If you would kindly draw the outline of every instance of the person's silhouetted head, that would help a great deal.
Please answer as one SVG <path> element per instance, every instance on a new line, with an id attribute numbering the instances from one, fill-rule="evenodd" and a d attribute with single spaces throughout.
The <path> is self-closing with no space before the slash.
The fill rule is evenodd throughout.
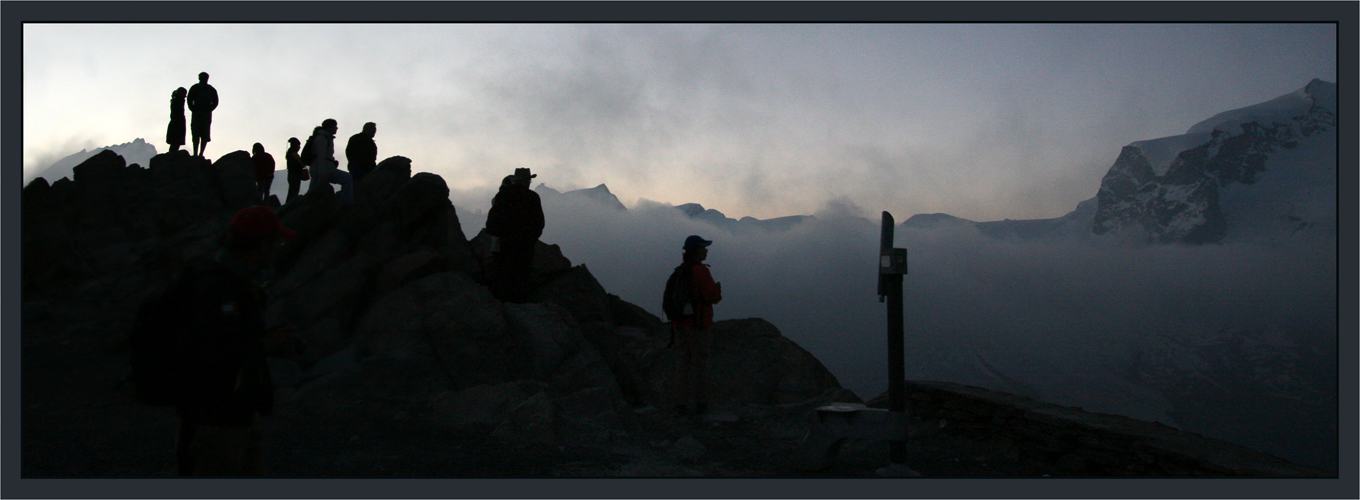
<path id="1" fill-rule="evenodd" d="M 323 121 L 321 127 L 326 130 L 333 134 L 338 131 L 338 122 L 334 119 L 328 118 Z"/>
<path id="2" fill-rule="evenodd" d="M 301 145 L 299 139 L 295 137 L 292 137 L 288 139 L 289 146 L 290 145 L 289 149 L 294 150 L 299 149 Z"/>
<path id="3" fill-rule="evenodd" d="M 685 241 L 683 246 L 684 254 L 683 258 L 687 262 L 692 262 L 696 263 L 704 261 L 707 256 L 707 247 L 714 243 L 697 235 L 690 235 Z"/>
<path id="4" fill-rule="evenodd" d="M 373 137 L 376 133 L 376 124 L 373 122 L 366 122 L 363 127 L 363 132 L 370 137 Z"/>
<path id="5" fill-rule="evenodd" d="M 183 87 L 180 87 L 171 93 L 173 98 L 184 98 L 187 94 L 187 90 Z"/>
<path id="6" fill-rule="evenodd" d="M 209 74 L 205 72 L 201 72 L 198 74 L 198 78 L 201 83 L 205 83 L 207 82 L 209 78 Z"/>
<path id="7" fill-rule="evenodd" d="M 259 155 L 265 152 L 264 146 L 260 143 L 255 143 L 252 150 L 254 155 Z"/>

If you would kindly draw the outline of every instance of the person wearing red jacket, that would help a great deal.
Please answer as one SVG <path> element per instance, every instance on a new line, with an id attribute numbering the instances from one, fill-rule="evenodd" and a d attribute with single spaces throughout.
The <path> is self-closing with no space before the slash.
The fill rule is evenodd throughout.
<path id="1" fill-rule="evenodd" d="M 674 322 L 676 346 L 680 357 L 675 387 L 675 411 L 680 414 L 686 414 L 689 402 L 694 404 L 696 414 L 706 413 L 708 402 L 704 378 L 706 362 L 712 346 L 713 306 L 722 300 L 721 283 L 715 282 L 707 265 L 702 263 L 708 257 L 708 248 L 713 242 L 691 234 L 684 243 L 684 265 L 689 265 L 689 287 L 694 314 L 685 316 Z"/>

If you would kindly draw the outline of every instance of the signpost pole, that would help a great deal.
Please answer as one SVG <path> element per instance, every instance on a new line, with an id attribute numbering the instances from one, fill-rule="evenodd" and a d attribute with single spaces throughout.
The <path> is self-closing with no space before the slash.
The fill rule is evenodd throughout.
<path id="1" fill-rule="evenodd" d="M 886 297 L 887 307 L 888 343 L 889 411 L 898 414 L 901 422 L 906 423 L 906 409 L 904 350 L 903 276 L 906 272 L 906 249 L 893 248 L 894 219 L 890 213 L 883 211 L 882 218 L 878 293 L 882 302 Z M 906 441 L 894 440 L 890 442 L 890 459 L 893 465 L 904 465 L 906 461 Z"/>

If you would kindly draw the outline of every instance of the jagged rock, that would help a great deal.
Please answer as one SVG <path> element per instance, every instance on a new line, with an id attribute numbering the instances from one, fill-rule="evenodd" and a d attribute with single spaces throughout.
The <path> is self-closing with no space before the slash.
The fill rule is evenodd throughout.
<path id="1" fill-rule="evenodd" d="M 384 264 L 379 272 L 375 286 L 375 294 L 379 296 L 384 295 L 398 288 L 407 282 L 425 276 L 423 275 L 416 276 L 416 271 L 426 266 L 439 257 L 438 253 L 432 250 L 425 249 L 415 251 Z"/>
<path id="2" fill-rule="evenodd" d="M 664 328 L 664 322 L 641 307 L 623 300 L 616 295 L 606 294 L 609 312 L 616 325 L 638 328 L 646 332 L 655 332 L 659 335 Z"/>
<path id="3" fill-rule="evenodd" d="M 411 159 L 399 156 L 393 156 L 382 161 L 355 187 L 356 193 L 356 202 L 370 205 L 379 210 L 385 209 L 389 199 L 411 179 Z"/>
<path id="4" fill-rule="evenodd" d="M 612 321 L 609 304 L 608 295 L 584 264 L 572 268 L 552 281 L 539 287 L 529 298 L 534 302 L 551 302 L 559 305 L 570 312 L 578 322 L 597 321 Z"/>
<path id="5" fill-rule="evenodd" d="M 430 209 L 451 204 L 449 200 L 449 189 L 443 179 L 437 175 L 425 172 L 414 175 L 393 194 L 391 209 L 395 211 L 397 220 L 405 226 L 411 225 Z"/>
<path id="6" fill-rule="evenodd" d="M 258 196 L 253 163 L 250 158 L 250 153 L 243 151 L 236 151 L 223 156 L 211 164 L 217 180 L 223 205 L 228 209 L 233 211 L 256 204 Z"/>
<path id="7" fill-rule="evenodd" d="M 269 324 L 287 323 L 309 326 L 328 320 L 335 322 L 337 329 L 325 329 L 326 336 L 313 336 L 316 332 L 310 329 L 304 331 L 303 339 L 313 344 L 318 354 L 329 354 L 344 347 L 350 341 L 346 333 L 355 321 L 363 303 L 369 277 L 377 263 L 365 254 L 360 253 L 348 260 L 317 274 L 314 278 L 293 288 L 271 301 L 266 317 Z"/>
<path id="8" fill-rule="evenodd" d="M 631 462 L 620 467 L 617 474 L 624 477 L 700 477 L 704 475 L 702 472 L 675 464 L 656 459 L 649 458 Z"/>
<path id="9" fill-rule="evenodd" d="M 517 407 L 534 395 L 546 392 L 548 388 L 546 383 L 534 381 L 515 381 L 492 385 L 481 385 L 454 392 L 446 392 L 436 396 L 432 402 L 435 422 L 444 425 L 466 428 L 485 432 L 493 430 Z"/>
<path id="10" fill-rule="evenodd" d="M 493 384 L 529 378 L 516 376 L 519 362 L 509 354 L 514 346 L 510 337 L 503 305 L 496 301 L 485 288 L 459 271 L 431 275 L 411 282 L 400 289 L 380 298 L 368 308 L 355 331 L 360 356 L 385 357 L 408 351 L 426 354 L 434 358 L 451 382 L 450 388 L 456 390 L 483 384 Z"/>
<path id="11" fill-rule="evenodd" d="M 713 333 L 713 348 L 707 362 L 707 389 L 711 403 L 737 403 L 780 404 L 802 402 L 841 387 L 835 377 L 814 357 L 795 343 L 782 336 L 776 327 L 763 319 L 715 321 Z M 668 405 L 678 364 L 678 354 L 672 349 L 664 349 L 665 342 L 657 341 L 632 343 L 630 349 L 649 383 L 645 396 L 650 405 Z"/>
<path id="12" fill-rule="evenodd" d="M 126 164 L 124 158 L 111 150 L 105 149 L 94 155 L 73 168 L 73 180 L 80 185 L 91 185 L 99 183 L 115 182 L 122 179 Z"/>
<path id="13" fill-rule="evenodd" d="M 539 392 L 525 400 L 513 409 L 491 434 L 494 437 L 512 441 L 540 443 L 555 443 L 557 439 L 555 431 L 553 406 L 545 392 Z"/>
<path id="14" fill-rule="evenodd" d="M 686 436 L 677 440 L 672 446 L 670 450 L 671 454 L 677 458 L 682 459 L 694 459 L 702 457 L 708 453 L 708 448 L 691 436 Z"/>
<path id="15" fill-rule="evenodd" d="M 362 400 L 392 402 L 426 403 L 439 394 L 449 390 L 449 381 L 429 354 L 411 350 L 382 357 L 371 357 L 358 362 L 354 367 L 329 374 L 295 389 L 291 399 L 302 405 L 317 404 L 324 400 Z"/>
<path id="16" fill-rule="evenodd" d="M 551 245 L 538 241 L 535 246 L 535 252 L 531 268 L 532 282 L 540 284 L 549 282 L 572 268 L 571 262 L 563 255 L 559 246 L 555 244 Z M 468 243 L 472 254 L 485 272 L 490 272 L 493 265 L 490 258 L 490 236 L 483 230 Z"/>

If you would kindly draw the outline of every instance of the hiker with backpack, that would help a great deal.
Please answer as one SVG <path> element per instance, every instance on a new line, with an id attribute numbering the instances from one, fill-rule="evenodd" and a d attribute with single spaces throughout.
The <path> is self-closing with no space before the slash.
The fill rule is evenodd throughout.
<path id="1" fill-rule="evenodd" d="M 328 183 L 341 185 L 341 189 L 338 195 L 340 199 L 340 206 L 346 206 L 354 203 L 353 192 L 353 179 L 349 173 L 338 169 L 338 162 L 335 158 L 334 138 L 338 130 L 338 122 L 334 119 L 326 119 L 316 128 L 301 152 L 301 160 L 310 167 L 310 174 L 313 178 L 309 188 L 317 183 Z"/>
<path id="2" fill-rule="evenodd" d="M 513 175 L 505 177 L 497 195 L 493 199 L 485 227 L 487 233 L 494 237 L 492 247 L 493 277 L 492 291 L 499 301 L 521 303 L 528 302 L 531 289 L 531 270 L 535 246 L 545 227 L 545 222 L 540 197 L 528 187 L 535 176 L 528 168 L 517 168 Z"/>
<path id="3" fill-rule="evenodd" d="M 679 360 L 674 389 L 675 412 L 682 415 L 687 413 L 687 405 L 692 403 L 696 414 L 706 414 L 708 403 L 704 377 L 706 366 L 706 361 L 712 347 L 713 305 L 721 301 L 721 284 L 713 280 L 707 264 L 703 264 L 708 254 L 708 248 L 713 242 L 692 234 L 684 242 L 683 263 L 676 267 L 667 282 L 663 300 L 663 311 L 672 323 L 671 346 L 677 349 Z"/>
<path id="4" fill-rule="evenodd" d="M 265 356 L 298 354 L 303 347 L 299 339 L 291 334 L 291 327 L 267 329 L 264 316 L 268 297 L 260 282 L 281 244 L 297 235 L 282 225 L 274 211 L 257 205 L 240 210 L 231 221 L 220 250 L 214 259 L 202 258 L 191 261 L 162 295 L 145 304 L 138 312 L 132 333 L 132 383 L 139 400 L 149 405 L 175 406 L 179 419 L 176 452 L 180 476 L 236 476 L 261 474 L 261 429 L 256 416 L 267 416 L 273 411 L 274 389 Z"/>

